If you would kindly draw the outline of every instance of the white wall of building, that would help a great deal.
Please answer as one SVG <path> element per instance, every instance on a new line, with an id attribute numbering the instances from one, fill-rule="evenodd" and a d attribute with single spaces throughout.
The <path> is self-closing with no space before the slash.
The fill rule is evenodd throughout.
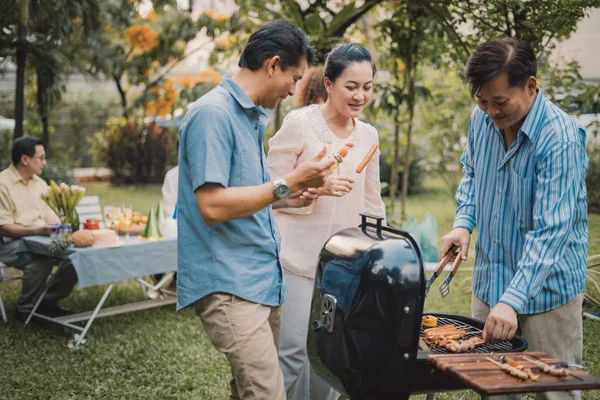
<path id="1" fill-rule="evenodd" d="M 578 24 L 577 30 L 571 35 L 570 39 L 564 41 L 558 44 L 552 55 L 551 59 L 555 61 L 560 59 L 573 60 L 578 60 L 581 65 L 581 73 L 584 79 L 594 81 L 600 81 L 600 8 L 596 8 L 590 12 L 588 16 Z"/>

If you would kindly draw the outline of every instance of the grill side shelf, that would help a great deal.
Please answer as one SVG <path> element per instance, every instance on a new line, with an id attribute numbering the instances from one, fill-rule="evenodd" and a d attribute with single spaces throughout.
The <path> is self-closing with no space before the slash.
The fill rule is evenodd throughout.
<path id="1" fill-rule="evenodd" d="M 526 368 L 531 368 L 533 372 L 541 374 L 538 381 L 527 380 L 523 381 L 502 371 L 499 367 L 486 359 L 492 355 L 490 353 L 482 354 L 443 354 L 431 354 L 427 356 L 427 361 L 442 371 L 459 379 L 469 387 L 483 395 L 510 394 L 536 392 L 600 389 L 600 379 L 584 371 L 570 369 L 570 376 L 562 378 L 542 373 L 537 365 L 523 358 L 528 357 L 536 359 L 551 365 L 561 366 L 565 364 L 543 352 L 530 352 L 522 353 L 502 353 L 525 365 Z"/>

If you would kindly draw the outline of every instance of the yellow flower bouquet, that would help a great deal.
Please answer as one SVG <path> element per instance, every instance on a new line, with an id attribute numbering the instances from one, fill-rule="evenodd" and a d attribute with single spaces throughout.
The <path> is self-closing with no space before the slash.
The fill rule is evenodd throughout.
<path id="1" fill-rule="evenodd" d="M 86 189 L 80 186 L 74 185 L 70 186 L 64 183 L 58 184 L 51 179 L 47 193 L 42 194 L 42 200 L 60 217 L 62 225 L 71 224 L 73 231 L 79 230 L 79 218 L 76 211 L 76 207 L 84 196 L 86 191 Z"/>

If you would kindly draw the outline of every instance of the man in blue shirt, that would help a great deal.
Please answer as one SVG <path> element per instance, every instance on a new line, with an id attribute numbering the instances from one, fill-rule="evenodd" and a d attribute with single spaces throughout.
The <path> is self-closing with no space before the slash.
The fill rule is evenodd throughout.
<path id="1" fill-rule="evenodd" d="M 469 59 L 466 69 L 466 79 L 477 102 L 469 122 L 467 145 L 461 159 L 464 175 L 455 197 L 458 207 L 453 228 L 442 240 L 440 255 L 446 254 L 452 244 L 462 247 L 462 257 L 466 259 L 472 231 L 478 227 L 473 278 L 472 314 L 476 319 L 486 320 L 483 336 L 488 341 L 511 339 L 519 328 L 529 343 L 529 350 L 545 352 L 569 363 L 580 363 L 582 350 L 582 325 L 581 308 L 585 286 L 588 230 L 586 178 L 588 162 L 585 147 L 585 131 L 569 116 L 545 98 L 536 81 L 537 66 L 535 55 L 530 45 L 517 39 L 494 39 L 478 47 Z M 579 398 L 579 392 L 543 394 L 545 398 Z"/>
<path id="2" fill-rule="evenodd" d="M 264 108 L 273 109 L 286 97 L 294 94 L 296 84 L 316 55 L 304 32 L 288 22 L 280 20 L 264 25 L 250 37 L 239 61 L 240 71 L 197 101 L 188 112 L 180 130 L 178 217 L 178 309 L 193 305 L 213 345 L 227 356 L 232 370 L 230 399 L 255 399 L 276 400 L 285 399 L 283 376 L 278 364 L 278 353 L 281 318 L 281 305 L 284 301 L 285 287 L 279 256 L 279 236 L 271 207 L 299 207 L 308 205 L 310 198 L 305 188 L 322 186 L 334 161 L 325 157 L 325 147 L 318 157 L 302 164 L 284 177 L 270 177 L 263 147 L 263 135 L 269 118 Z"/>

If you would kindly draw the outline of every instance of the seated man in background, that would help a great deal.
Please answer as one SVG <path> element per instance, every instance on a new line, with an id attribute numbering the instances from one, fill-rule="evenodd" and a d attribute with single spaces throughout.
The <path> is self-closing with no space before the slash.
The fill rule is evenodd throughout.
<path id="1" fill-rule="evenodd" d="M 162 199 L 161 206 L 163 213 L 163 217 L 164 221 L 161 227 L 162 234 L 168 239 L 176 238 L 177 232 L 177 228 L 176 217 L 174 219 L 177 202 L 179 171 L 179 166 L 175 166 L 166 172 L 162 188 Z M 159 289 L 148 289 L 148 295 L 151 299 L 164 298 L 164 296 Z M 172 280 L 166 289 L 173 292 L 177 292 L 177 283 L 176 285 L 177 276 L 176 271 Z M 154 278 L 157 283 L 163 278 L 164 274 L 155 274 Z"/>
<path id="2" fill-rule="evenodd" d="M 0 262 L 23 270 L 22 291 L 16 306 L 15 317 L 24 322 L 42 293 L 53 266 L 53 260 L 47 257 L 17 252 L 22 238 L 39 235 L 48 236 L 51 231 L 50 225 L 61 223 L 58 217 L 45 203 L 40 196 L 48 190 L 48 185 L 39 177 L 46 164 L 46 155 L 41 140 L 31 137 L 23 137 L 15 140 L 12 149 L 12 164 L 0 173 Z M 68 296 L 78 280 L 72 264 L 60 269 L 38 309 L 43 314 L 54 317 L 70 314 L 70 311 L 60 307 L 57 301 Z"/>
<path id="3" fill-rule="evenodd" d="M 174 214 L 177 202 L 178 188 L 179 170 L 179 166 L 176 166 L 166 172 L 162 188 L 162 205 L 163 215 L 165 219 L 173 219 Z"/>

